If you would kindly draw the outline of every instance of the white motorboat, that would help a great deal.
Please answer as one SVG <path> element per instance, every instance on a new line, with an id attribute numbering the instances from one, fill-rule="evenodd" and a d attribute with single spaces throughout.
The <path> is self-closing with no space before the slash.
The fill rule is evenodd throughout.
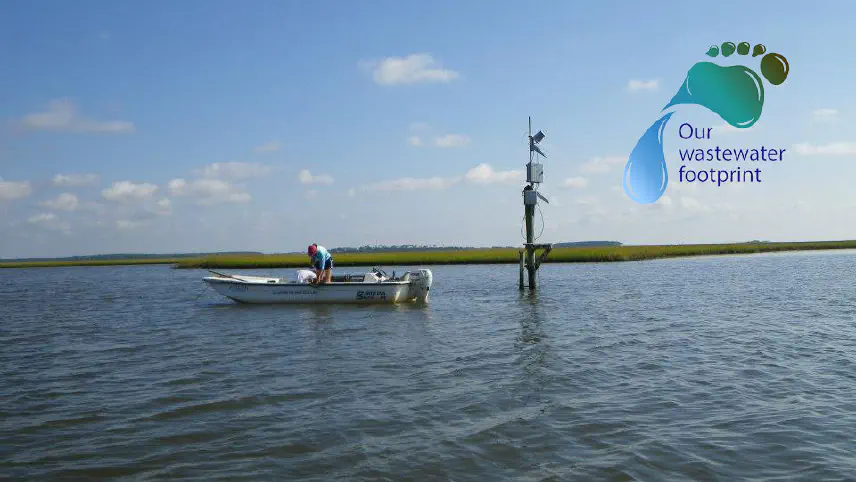
<path id="1" fill-rule="evenodd" d="M 382 270 L 374 267 L 370 272 L 363 274 L 333 276 L 332 281 L 318 285 L 281 278 L 252 276 L 235 274 L 226 274 L 210 271 L 215 275 L 202 278 L 205 282 L 220 294 L 238 302 L 271 304 L 278 303 L 302 304 L 331 303 L 389 303 L 426 302 L 433 279 L 432 271 L 425 269 L 408 271 L 399 277 L 390 277 Z"/>

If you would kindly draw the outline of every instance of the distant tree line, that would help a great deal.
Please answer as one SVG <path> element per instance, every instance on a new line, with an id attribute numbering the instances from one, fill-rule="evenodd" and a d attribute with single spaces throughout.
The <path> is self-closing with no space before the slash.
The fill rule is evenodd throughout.
<path id="1" fill-rule="evenodd" d="M 75 256 L 59 258 L 30 258 L 0 259 L 0 262 L 34 262 L 57 261 L 78 261 L 123 260 L 150 259 L 167 259 L 188 258 L 219 255 L 259 255 L 263 254 L 259 252 L 241 251 L 233 252 L 184 253 L 164 254 L 151 254 L 145 253 L 139 254 L 121 253 L 83 256 Z"/>

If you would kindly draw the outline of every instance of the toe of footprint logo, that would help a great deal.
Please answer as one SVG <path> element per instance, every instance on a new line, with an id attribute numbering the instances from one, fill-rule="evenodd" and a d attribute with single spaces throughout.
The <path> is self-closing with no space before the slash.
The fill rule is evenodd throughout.
<path id="1" fill-rule="evenodd" d="M 718 115 L 726 122 L 736 128 L 749 128 L 760 118 L 764 101 L 764 86 L 761 77 L 753 70 L 743 65 L 723 66 L 707 61 L 700 61 L 690 68 L 683 83 L 671 100 L 661 111 L 683 104 L 700 105 Z M 668 171 L 663 150 L 663 132 L 674 111 L 665 114 L 652 124 L 639 140 L 630 155 L 623 173 L 623 187 L 629 197 L 640 204 L 655 203 L 665 191 L 668 183 Z M 705 54 L 713 58 L 720 56 L 729 57 L 734 54 L 745 56 L 752 50 L 752 57 L 763 55 L 760 62 L 761 75 L 772 85 L 781 85 L 786 79 L 790 70 L 787 59 L 778 53 L 767 53 L 764 45 L 758 44 L 753 47 L 747 42 L 738 43 L 726 42 L 720 46 L 712 45 Z"/>

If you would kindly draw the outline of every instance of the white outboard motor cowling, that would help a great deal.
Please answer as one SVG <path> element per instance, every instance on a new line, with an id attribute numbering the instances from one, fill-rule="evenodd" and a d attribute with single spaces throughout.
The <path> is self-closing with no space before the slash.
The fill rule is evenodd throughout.
<path id="1" fill-rule="evenodd" d="M 427 269 L 419 269 L 421 270 L 407 272 L 403 279 L 410 283 L 409 290 L 409 296 L 423 302 L 427 301 L 428 296 L 433 280 L 433 275 L 431 271 Z"/>

